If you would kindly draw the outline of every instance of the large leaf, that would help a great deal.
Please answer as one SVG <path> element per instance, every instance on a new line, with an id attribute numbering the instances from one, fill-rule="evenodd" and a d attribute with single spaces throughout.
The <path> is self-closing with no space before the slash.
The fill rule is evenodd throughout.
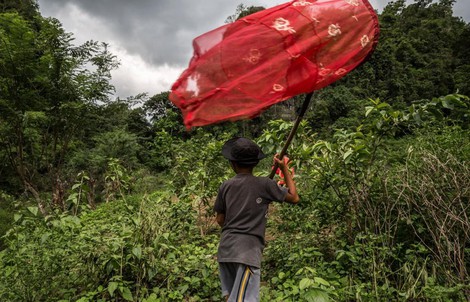
<path id="1" fill-rule="evenodd" d="M 308 302 L 326 302 L 330 301 L 329 296 L 325 291 L 319 288 L 310 288 L 303 296 L 304 300 Z"/>
<path id="2" fill-rule="evenodd" d="M 37 216 L 39 210 L 38 207 L 34 207 L 35 206 L 31 207 L 26 208 L 35 216 Z"/>
<path id="3" fill-rule="evenodd" d="M 133 298 L 132 294 L 129 288 L 125 287 L 120 287 L 120 290 L 123 298 L 128 301 L 134 301 Z"/>
<path id="4" fill-rule="evenodd" d="M 111 297 L 115 296 L 114 295 L 114 292 L 117 288 L 118 287 L 118 283 L 116 282 L 109 282 L 108 287 L 108 291 Z"/>
<path id="5" fill-rule="evenodd" d="M 133 255 L 137 257 L 139 259 L 141 259 L 142 254 L 142 250 L 140 246 L 137 246 L 133 248 L 132 251 Z"/>
<path id="6" fill-rule="evenodd" d="M 299 288 L 302 290 L 303 290 L 309 287 L 313 284 L 313 281 L 311 279 L 307 278 L 303 278 L 300 282 L 299 284 Z"/>

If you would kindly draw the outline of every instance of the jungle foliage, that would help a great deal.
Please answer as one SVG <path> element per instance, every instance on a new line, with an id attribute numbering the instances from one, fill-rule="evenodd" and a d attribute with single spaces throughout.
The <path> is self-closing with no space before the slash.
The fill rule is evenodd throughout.
<path id="1" fill-rule="evenodd" d="M 112 101 L 111 71 L 119 65 L 106 44 L 90 41 L 78 46 L 73 43 L 73 35 L 64 31 L 58 19 L 42 18 L 35 1 L 0 1 L 0 272 L 0 301 L 221 301 L 215 256 L 219 231 L 211 209 L 220 183 L 234 174 L 220 152 L 223 142 L 234 136 L 247 136 L 258 142 L 266 153 L 273 155 L 283 144 L 303 96 L 275 105 L 254 120 L 220 124 L 186 131 L 179 112 L 168 100 L 168 91 L 152 96 L 144 94 Z M 315 93 L 313 102 L 289 150 L 301 199 L 297 206 L 275 203 L 271 206 L 262 271 L 261 301 L 470 301 L 470 98 L 470 24 L 452 15 L 453 0 L 421 0 L 407 6 L 404 0 L 391 2 L 380 15 L 381 36 L 377 50 L 367 62 L 339 82 Z M 228 22 L 260 9 L 241 5 Z M 272 163 L 265 159 L 256 169 L 256 175 L 267 175 Z"/>

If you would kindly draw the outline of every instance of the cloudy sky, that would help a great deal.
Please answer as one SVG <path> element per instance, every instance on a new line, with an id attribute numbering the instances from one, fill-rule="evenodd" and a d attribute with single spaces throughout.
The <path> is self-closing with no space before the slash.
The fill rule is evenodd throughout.
<path id="1" fill-rule="evenodd" d="M 227 17 L 234 14 L 238 5 L 242 3 L 248 6 L 263 6 L 268 8 L 288 1 L 284 0 L 140 0 L 133 1 L 124 0 L 38 0 L 41 13 L 44 17 L 54 17 L 61 21 L 66 31 L 74 34 L 76 45 L 89 40 L 95 40 L 110 44 L 110 51 L 117 56 L 121 64 L 118 70 L 113 71 L 113 83 L 116 88 L 115 96 L 123 98 L 145 92 L 151 96 L 160 92 L 170 90 L 172 84 L 187 66 L 192 55 L 192 40 L 199 35 L 223 25 Z M 470 20 L 470 0 L 457 0 L 454 9 L 456 15 L 463 17 L 468 23 Z M 373 7 L 380 11 L 390 0 L 369 0 Z"/>

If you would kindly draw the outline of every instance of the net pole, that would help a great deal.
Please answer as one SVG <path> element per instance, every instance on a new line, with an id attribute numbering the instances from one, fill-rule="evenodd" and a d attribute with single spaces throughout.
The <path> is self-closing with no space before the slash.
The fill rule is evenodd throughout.
<path id="1" fill-rule="evenodd" d="M 313 94 L 313 92 L 311 92 L 306 95 L 301 109 L 299 112 L 295 122 L 283 147 L 279 155 L 279 158 L 282 159 L 283 157 L 287 152 L 288 148 L 292 141 L 296 133 L 301 121 L 303 118 L 305 113 L 308 108 L 312 98 Z M 276 162 L 273 167 L 269 176 L 270 179 L 273 179 L 276 172 L 278 168 L 278 164 Z"/>

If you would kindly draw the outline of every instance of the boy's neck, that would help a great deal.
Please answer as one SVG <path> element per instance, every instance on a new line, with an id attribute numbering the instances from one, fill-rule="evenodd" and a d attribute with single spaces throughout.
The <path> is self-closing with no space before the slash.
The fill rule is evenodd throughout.
<path id="1" fill-rule="evenodd" d="M 250 167 L 240 166 L 235 163 L 232 162 L 232 167 L 235 173 L 238 174 L 253 174 L 253 171 L 254 167 Z"/>
<path id="2" fill-rule="evenodd" d="M 253 172 L 253 168 L 238 168 L 240 169 L 236 169 L 235 172 L 237 174 L 251 174 L 252 176 Z"/>

